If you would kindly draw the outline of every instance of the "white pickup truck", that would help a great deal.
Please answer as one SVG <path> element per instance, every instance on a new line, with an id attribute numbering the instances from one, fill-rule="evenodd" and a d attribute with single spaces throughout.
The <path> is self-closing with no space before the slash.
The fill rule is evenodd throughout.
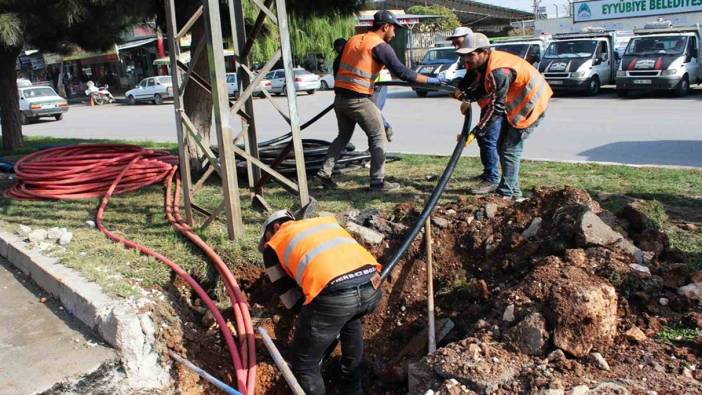
<path id="1" fill-rule="evenodd" d="M 679 96 L 684 96 L 689 93 L 690 85 L 702 82 L 702 65 L 700 65 L 700 56 L 702 37 L 702 31 L 700 25 L 675 27 L 668 21 L 661 21 L 649 24 L 642 29 L 634 29 L 634 37 L 630 40 L 617 73 L 617 91 L 620 96 L 626 96 L 632 91 L 672 90 Z"/>

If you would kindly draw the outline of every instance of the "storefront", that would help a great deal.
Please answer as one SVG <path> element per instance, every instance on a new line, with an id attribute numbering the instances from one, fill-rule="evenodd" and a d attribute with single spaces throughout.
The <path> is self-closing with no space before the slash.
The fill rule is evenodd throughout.
<path id="1" fill-rule="evenodd" d="M 702 0 L 591 0 L 572 3 L 571 16 L 561 18 L 545 19 L 535 21 L 535 30 L 536 34 L 548 33 L 553 34 L 558 33 L 577 32 L 588 26 L 595 26 L 602 27 L 608 30 L 625 31 L 631 31 L 637 28 L 642 28 L 645 24 L 661 18 L 669 21 L 676 26 L 687 26 L 697 24 L 702 24 Z"/>

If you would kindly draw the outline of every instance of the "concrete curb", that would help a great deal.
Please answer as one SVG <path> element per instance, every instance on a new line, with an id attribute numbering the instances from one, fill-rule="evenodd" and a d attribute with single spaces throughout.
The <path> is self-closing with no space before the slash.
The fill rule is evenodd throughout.
<path id="1" fill-rule="evenodd" d="M 28 248 L 27 244 L 18 237 L 0 229 L 0 255 L 31 278 L 40 287 L 60 301 L 66 310 L 82 322 L 118 351 L 125 369 L 129 387 L 136 391 L 160 389 L 170 383 L 170 374 L 160 363 L 160 359 L 154 348 L 155 344 L 155 328 L 153 322 L 147 313 L 138 311 L 137 307 L 124 300 L 115 299 L 105 294 L 100 286 L 84 278 L 79 272 L 61 265 L 56 258 L 47 257 Z"/>

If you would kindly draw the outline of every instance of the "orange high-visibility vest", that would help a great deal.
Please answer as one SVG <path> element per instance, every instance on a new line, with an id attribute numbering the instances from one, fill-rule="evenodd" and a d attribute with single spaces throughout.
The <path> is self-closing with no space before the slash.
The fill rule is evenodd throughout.
<path id="1" fill-rule="evenodd" d="M 516 76 L 508 90 L 505 105 L 506 118 L 510 125 L 517 129 L 523 129 L 532 125 L 544 112 L 548 106 L 549 100 L 553 93 L 549 85 L 538 71 L 524 59 L 503 51 L 490 51 L 486 72 L 486 76 L 496 69 L 505 68 L 513 70 Z M 485 86 L 486 92 L 494 92 L 494 88 L 491 83 L 489 78 L 485 78 Z"/>
<path id="2" fill-rule="evenodd" d="M 316 218 L 285 222 L 267 244 L 274 250 L 283 269 L 287 275 L 294 279 L 301 288 L 305 298 L 304 304 L 310 303 L 331 281 L 340 276 L 369 265 L 374 266 L 377 272 L 381 267 L 373 256 L 363 247 L 344 229 L 337 223 L 334 217 L 322 217 Z"/>
<path id="3" fill-rule="evenodd" d="M 378 45 L 385 42 L 376 33 L 369 32 L 362 34 L 352 36 L 345 45 L 340 61 L 339 68 L 335 80 L 335 87 L 342 88 L 363 94 L 372 95 L 374 91 L 374 83 L 383 65 L 375 60 L 372 55 L 372 49 Z"/>

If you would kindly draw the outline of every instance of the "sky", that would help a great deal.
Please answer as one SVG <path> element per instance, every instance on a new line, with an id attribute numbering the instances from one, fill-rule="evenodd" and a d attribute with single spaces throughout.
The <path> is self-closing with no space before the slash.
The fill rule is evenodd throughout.
<path id="1" fill-rule="evenodd" d="M 532 11 L 533 7 L 533 0 L 495 0 L 491 1 L 485 0 L 476 0 L 481 2 L 499 6 L 519 9 L 528 11 Z M 559 9 L 558 12 L 558 16 L 564 16 L 564 8 L 567 4 L 567 0 L 541 0 L 541 6 L 546 8 L 549 17 L 556 17 L 556 10 L 554 5 L 558 5 Z"/>

